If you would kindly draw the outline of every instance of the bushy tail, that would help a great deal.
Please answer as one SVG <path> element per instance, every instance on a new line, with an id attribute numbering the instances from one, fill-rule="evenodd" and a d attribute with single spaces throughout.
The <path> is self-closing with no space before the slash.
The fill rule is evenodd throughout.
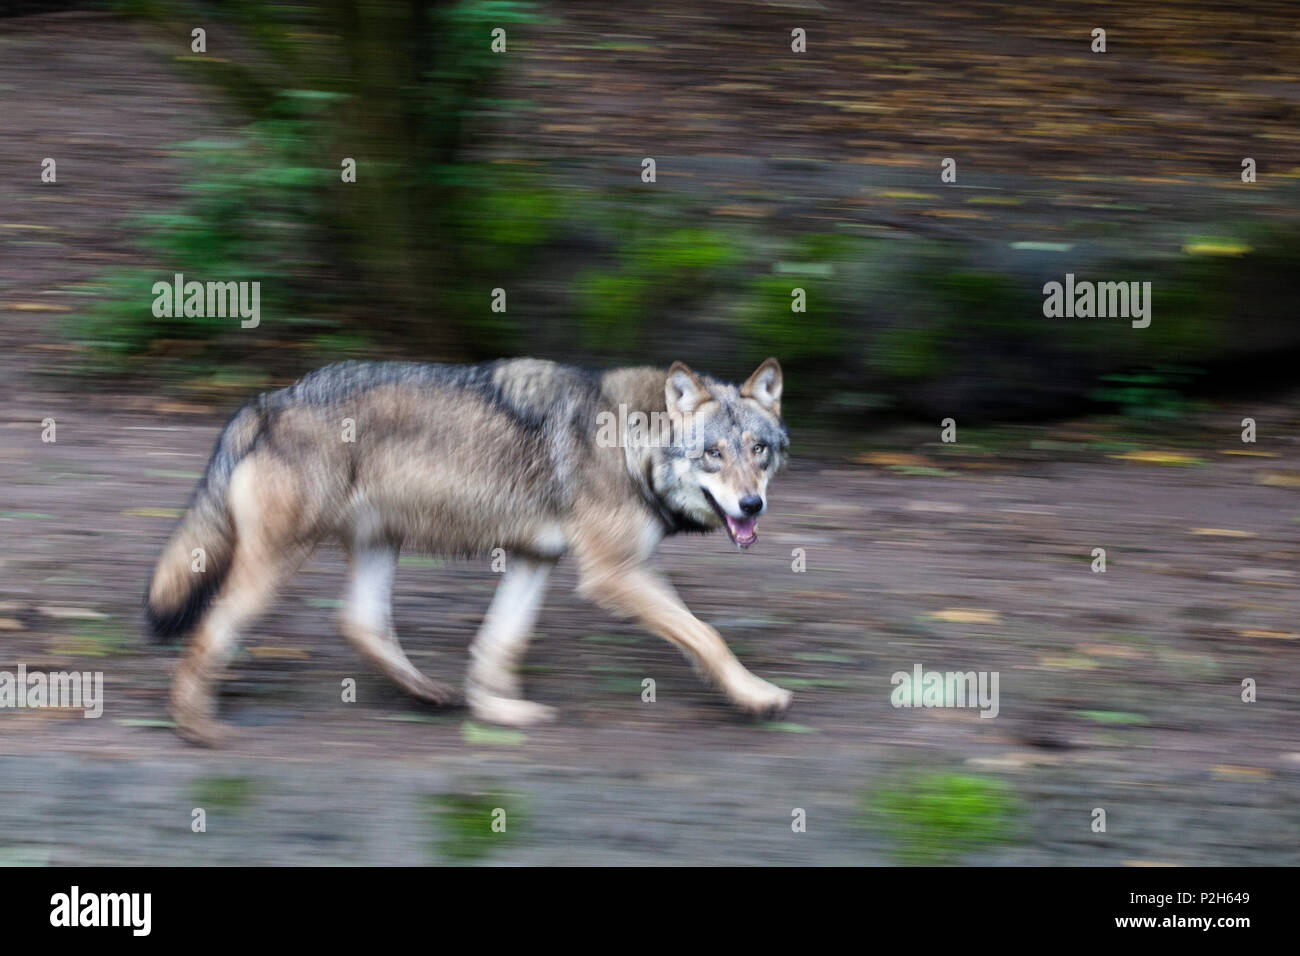
<path id="1" fill-rule="evenodd" d="M 251 404 L 241 409 L 228 423 L 220 436 L 190 506 L 169 540 L 154 571 L 145 599 L 145 615 L 152 639 L 164 642 L 174 640 L 188 633 L 196 624 L 227 575 L 234 550 L 235 534 L 227 501 L 229 480 L 236 466 L 252 448 L 262 430 L 263 420 L 259 405 Z"/>

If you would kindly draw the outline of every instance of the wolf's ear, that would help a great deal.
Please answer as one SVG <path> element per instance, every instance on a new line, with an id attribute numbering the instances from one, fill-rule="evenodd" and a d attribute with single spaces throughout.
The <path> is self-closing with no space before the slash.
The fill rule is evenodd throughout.
<path id="1" fill-rule="evenodd" d="M 758 401 L 765 408 L 770 410 L 775 414 L 780 415 L 780 404 L 783 388 L 783 380 L 782 371 L 777 360 L 773 357 L 765 360 L 754 372 L 740 389 L 740 396 Z"/>
<path id="2" fill-rule="evenodd" d="M 710 399 L 707 389 L 691 369 L 679 360 L 670 367 L 665 385 L 665 395 L 667 407 L 671 417 L 691 414 L 701 405 Z"/>

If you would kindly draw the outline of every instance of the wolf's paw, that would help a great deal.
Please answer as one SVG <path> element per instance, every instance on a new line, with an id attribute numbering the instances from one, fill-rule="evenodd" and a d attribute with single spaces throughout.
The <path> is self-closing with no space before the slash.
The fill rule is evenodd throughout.
<path id="1" fill-rule="evenodd" d="M 229 729 L 217 720 L 215 700 L 203 685 L 182 672 L 171 690 L 168 707 L 175 732 L 191 744 L 206 747 L 218 747 L 229 735 Z"/>
<path id="2" fill-rule="evenodd" d="M 209 748 L 218 748 L 229 739 L 230 731 L 227 726 L 215 720 L 200 718 L 183 717 L 174 713 L 174 730 L 182 738 L 192 745 Z"/>
<path id="3" fill-rule="evenodd" d="M 745 686 L 733 693 L 732 700 L 738 708 L 747 713 L 764 718 L 774 718 L 785 712 L 792 705 L 793 693 L 755 677 L 753 683 L 747 682 Z"/>
<path id="4" fill-rule="evenodd" d="M 456 688 L 431 679 L 421 675 L 422 679 L 406 688 L 415 697 L 439 707 L 454 707 L 461 706 L 464 702 L 464 697 Z"/>
<path id="5" fill-rule="evenodd" d="M 522 699 L 506 697 L 471 691 L 467 696 L 471 712 L 474 717 L 485 722 L 516 727 L 524 727 L 552 721 L 558 716 L 556 710 L 551 707 Z"/>

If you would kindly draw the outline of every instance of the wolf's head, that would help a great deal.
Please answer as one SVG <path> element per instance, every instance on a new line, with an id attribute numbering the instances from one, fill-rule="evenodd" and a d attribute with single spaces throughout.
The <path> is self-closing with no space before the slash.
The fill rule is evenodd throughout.
<path id="1" fill-rule="evenodd" d="M 656 489 L 670 509 L 705 528 L 725 527 L 733 543 L 743 550 L 756 542 L 756 520 L 766 511 L 768 481 L 784 462 L 789 437 L 780 417 L 783 377 L 778 361 L 770 357 L 739 387 L 698 375 L 680 361 L 670 367 L 665 384 L 665 399 L 675 438 L 671 446 L 662 450 L 656 465 Z"/>

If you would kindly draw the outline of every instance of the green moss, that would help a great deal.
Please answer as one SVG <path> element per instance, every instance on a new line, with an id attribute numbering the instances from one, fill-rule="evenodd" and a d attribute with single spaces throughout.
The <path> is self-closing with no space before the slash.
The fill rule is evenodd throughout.
<path id="1" fill-rule="evenodd" d="M 742 258 L 741 252 L 726 233 L 715 230 L 692 228 L 681 228 L 630 243 L 622 253 L 623 266 L 625 270 L 646 278 L 670 281 L 674 278 L 683 279 L 720 270 L 736 263 Z"/>
<path id="2" fill-rule="evenodd" d="M 868 820 L 893 842 L 892 852 L 901 862 L 931 865 L 950 862 L 963 853 L 1009 841 L 1019 806 L 1001 781 L 957 774 L 928 774 L 906 783 L 878 789 L 867 796 Z"/>
<path id="3" fill-rule="evenodd" d="M 593 349 L 612 353 L 627 352 L 636 346 L 645 321 L 675 302 L 698 300 L 723 283 L 725 271 L 743 258 L 742 252 L 726 233 L 715 230 L 680 227 L 629 240 L 620 247 L 617 266 L 609 270 L 589 270 L 579 275 L 574 284 L 576 311 L 584 346 Z"/>
<path id="4" fill-rule="evenodd" d="M 839 310 L 827 298 L 826 284 L 819 284 L 800 277 L 786 276 L 763 276 L 754 281 L 749 299 L 743 313 L 741 323 L 751 357 L 777 355 L 788 365 L 805 360 L 834 357 L 845 347 L 844 327 L 839 320 Z M 793 292 L 797 288 L 804 289 L 804 312 L 792 312 Z"/>
<path id="5" fill-rule="evenodd" d="M 579 276 L 574 287 L 578 303 L 577 313 L 584 345 L 589 348 L 605 350 L 626 351 L 635 345 L 643 319 L 650 313 L 653 284 L 643 276 L 590 272 Z"/>
<path id="6" fill-rule="evenodd" d="M 862 254 L 862 240 L 837 234 L 811 234 L 795 238 L 777 252 L 772 272 L 753 279 L 741 306 L 739 326 L 751 359 L 777 354 L 784 363 L 797 366 L 801 362 L 817 362 L 842 356 L 849 343 L 850 294 L 838 274 L 845 263 L 854 260 Z M 803 289 L 802 312 L 793 311 L 796 289 Z"/>
<path id="7" fill-rule="evenodd" d="M 876 367 L 892 377 L 907 380 L 915 380 L 937 377 L 947 370 L 952 360 L 945 338 L 940 330 L 922 328 L 896 327 L 884 330 L 876 337 L 876 343 L 871 352 L 871 361 Z"/>
<path id="8" fill-rule="evenodd" d="M 430 829 L 430 851 L 438 858 L 464 863 L 477 861 L 509 844 L 517 842 L 525 816 L 520 795 L 514 794 L 466 793 L 429 795 L 421 799 L 420 813 Z"/>
<path id="9" fill-rule="evenodd" d="M 191 799 L 195 807 L 203 809 L 208 812 L 224 812 L 237 813 L 247 808 L 252 801 L 258 789 L 256 781 L 249 777 L 232 776 L 209 776 L 196 778 L 191 785 Z"/>
<path id="10" fill-rule="evenodd" d="M 552 235 L 562 210 L 561 200 L 554 192 L 540 189 L 506 188 L 501 190 L 480 191 L 465 200 L 467 232 L 471 240 L 493 247 L 506 247 L 501 251 L 526 250 L 542 244 Z"/>
<path id="11" fill-rule="evenodd" d="M 1180 420 L 1199 410 L 1199 404 L 1186 398 L 1184 394 L 1200 373 L 1197 369 L 1161 366 L 1149 371 L 1106 375 L 1101 377 L 1101 384 L 1090 394 L 1094 400 L 1114 405 L 1120 413 L 1134 418 L 1168 420 Z"/>

